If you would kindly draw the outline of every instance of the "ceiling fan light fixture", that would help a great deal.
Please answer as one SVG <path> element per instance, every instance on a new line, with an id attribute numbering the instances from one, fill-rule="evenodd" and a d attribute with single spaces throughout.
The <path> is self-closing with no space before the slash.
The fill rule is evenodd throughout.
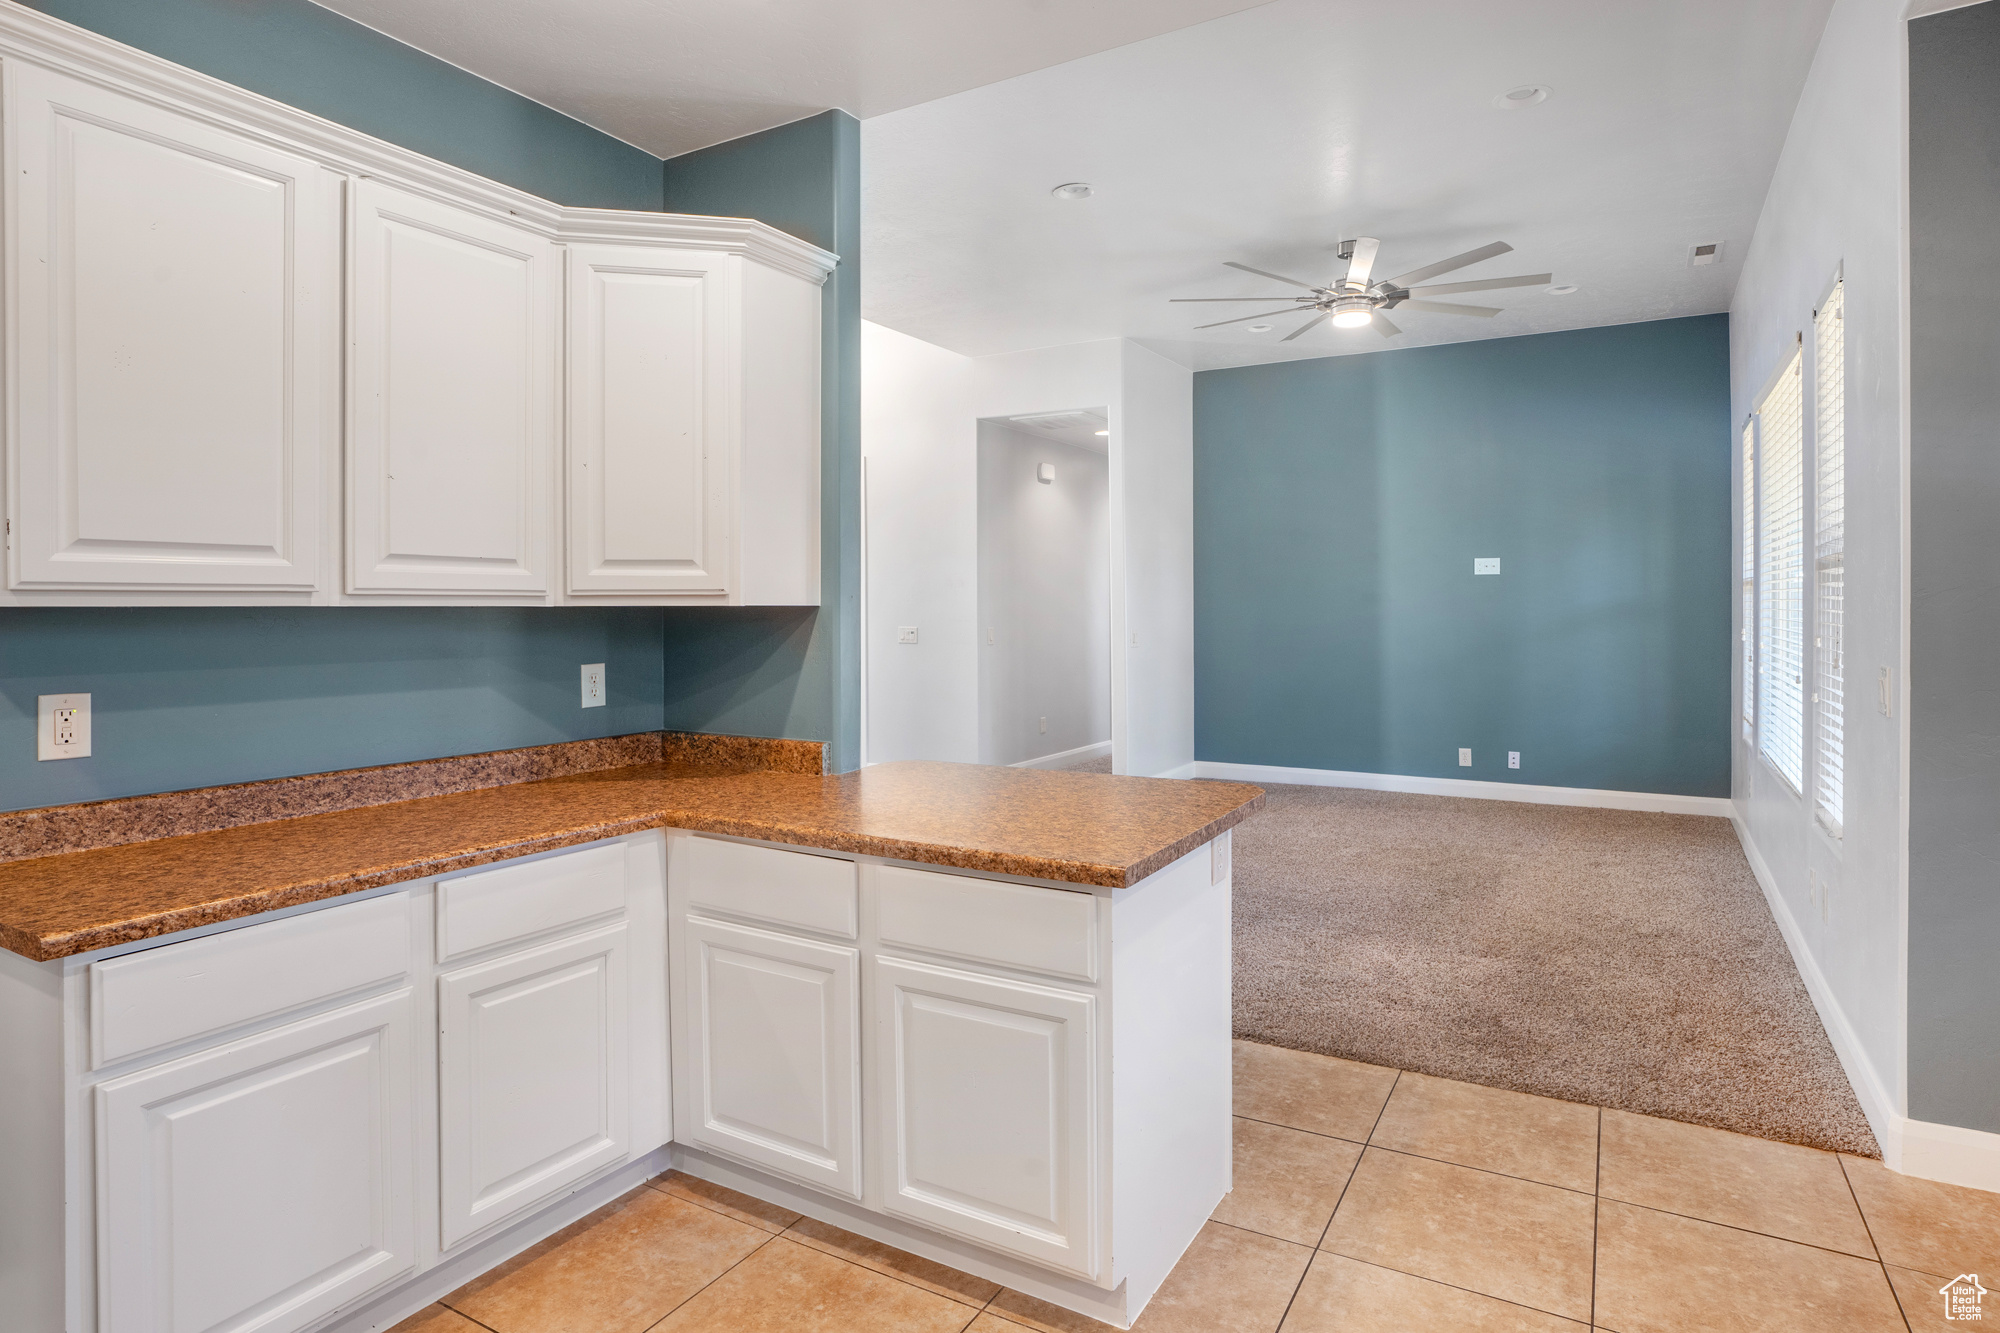
<path id="1" fill-rule="evenodd" d="M 1547 86 L 1530 84 L 1512 88 L 1497 95 L 1493 100 L 1493 106 L 1503 110 L 1520 110 L 1537 105 L 1546 100 L 1551 91 Z"/>
<path id="2" fill-rule="evenodd" d="M 1354 304 L 1336 308 L 1331 317 L 1331 324 L 1337 328 L 1356 328 L 1366 326 L 1373 321 L 1373 308 L 1366 304 Z"/>
<path id="3" fill-rule="evenodd" d="M 1073 201 L 1090 198 L 1094 193 L 1093 186 L 1084 182 L 1071 182 L 1056 186 L 1051 191 L 1051 195 L 1057 199 Z"/>

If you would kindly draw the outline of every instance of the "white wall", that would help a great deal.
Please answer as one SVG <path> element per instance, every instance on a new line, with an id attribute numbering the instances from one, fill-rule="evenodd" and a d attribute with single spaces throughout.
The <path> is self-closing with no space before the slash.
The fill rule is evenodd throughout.
<path id="1" fill-rule="evenodd" d="M 1744 741 L 1738 720 L 1733 792 L 1744 837 L 1824 1020 L 1893 1166 L 1898 1118 L 1905 1114 L 1905 709 L 1899 696 L 1892 718 L 1876 710 L 1878 667 L 1894 667 L 1899 695 L 1905 674 L 1905 265 L 1906 49 L 1904 0 L 1839 0 L 1831 13 L 1750 247 L 1731 309 L 1732 394 L 1738 430 L 1760 388 L 1791 351 L 1801 330 L 1811 346 L 1812 312 L 1837 272 L 1844 270 L 1846 313 L 1846 743 L 1844 836 L 1836 841 L 1814 826 L 1807 803 Z M 1810 901 L 1809 873 L 1825 884 L 1825 914 Z"/>
<path id="2" fill-rule="evenodd" d="M 1110 427 L 1113 733 L 1116 771 L 1151 775 L 1192 773 L 1192 375 L 1188 369 L 1128 342 L 1112 340 L 969 359 L 881 327 L 863 323 L 863 449 L 868 477 L 867 762 L 919 758 L 975 761 L 978 751 L 976 602 L 977 420 L 1104 404 Z M 898 645 L 897 627 L 918 626 L 919 645 Z"/>
<path id="3" fill-rule="evenodd" d="M 984 421 L 978 427 L 979 500 L 980 762 L 1011 765 L 1110 741 L 1111 624 L 1108 456 Z M 1052 465 L 1053 481 L 1039 481 L 1039 466 Z"/>

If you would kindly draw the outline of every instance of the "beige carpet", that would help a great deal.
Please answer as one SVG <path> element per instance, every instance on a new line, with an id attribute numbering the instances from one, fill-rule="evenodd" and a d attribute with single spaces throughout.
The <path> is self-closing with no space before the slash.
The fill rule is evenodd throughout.
<path id="1" fill-rule="evenodd" d="M 1235 830 L 1235 1027 L 1238 1037 L 1873 1157 L 1880 1153 L 1730 827 L 1726 820 L 1323 788 L 1270 786 L 1267 808 Z"/>

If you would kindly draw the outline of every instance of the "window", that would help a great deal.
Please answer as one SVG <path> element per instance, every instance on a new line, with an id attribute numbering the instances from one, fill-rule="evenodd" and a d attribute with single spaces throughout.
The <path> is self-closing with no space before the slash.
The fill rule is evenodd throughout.
<path id="1" fill-rule="evenodd" d="M 1839 280 L 1815 317 L 1815 623 L 1814 682 L 1815 810 L 1824 827 L 1838 838 L 1843 814 L 1844 738 L 1844 293 Z"/>
<path id="2" fill-rule="evenodd" d="M 1805 614 L 1802 348 L 1793 354 L 1758 408 L 1758 495 L 1760 584 L 1757 722 L 1762 753 L 1796 791 L 1803 791 L 1804 733 L 1804 622 Z"/>
<path id="3" fill-rule="evenodd" d="M 1754 416 L 1745 422 L 1742 434 L 1742 577 L 1741 600 L 1742 691 L 1741 704 L 1743 734 L 1746 739 L 1754 738 L 1756 703 L 1756 604 L 1755 585 L 1757 552 L 1755 440 L 1756 420 Z"/>

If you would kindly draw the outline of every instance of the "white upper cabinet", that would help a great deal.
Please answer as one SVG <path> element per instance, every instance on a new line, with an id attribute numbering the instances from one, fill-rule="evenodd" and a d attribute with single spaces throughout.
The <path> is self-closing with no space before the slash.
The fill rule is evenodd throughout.
<path id="1" fill-rule="evenodd" d="M 730 591 L 731 463 L 738 423 L 736 347 L 740 305 L 740 271 L 733 255 L 635 246 L 572 246 L 568 253 L 570 344 L 569 429 L 570 589 L 571 593 L 687 593 L 725 595 Z"/>
<path id="2" fill-rule="evenodd" d="M 361 602 L 817 605 L 820 598 L 821 287 L 838 257 L 754 220 L 564 207 L 243 91 L 16 5 L 0 4 L 0 63 L 5 69 L 0 255 L 5 415 L 0 605 Z"/>
<path id="3" fill-rule="evenodd" d="M 578 599 L 812 605 L 819 603 L 820 269 L 695 248 L 699 238 L 663 238 L 645 243 L 571 244 L 568 255 L 569 594 Z"/>
<path id="4" fill-rule="evenodd" d="M 11 589 L 313 591 L 322 581 L 321 505 L 326 400 L 337 384 L 338 178 L 312 160 L 156 104 L 9 59 L 5 94 L 8 515 L 12 525 L 6 584 Z"/>
<path id="5" fill-rule="evenodd" d="M 348 278 L 347 592 L 538 596 L 547 593 L 557 434 L 552 395 L 560 350 L 554 244 L 534 230 L 364 178 L 350 184 Z"/>

